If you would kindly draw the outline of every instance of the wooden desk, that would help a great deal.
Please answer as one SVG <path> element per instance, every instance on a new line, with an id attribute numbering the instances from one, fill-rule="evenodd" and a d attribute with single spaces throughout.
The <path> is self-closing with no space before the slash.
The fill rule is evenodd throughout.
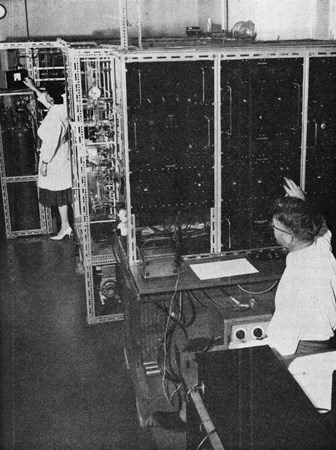
<path id="1" fill-rule="evenodd" d="M 185 259 L 180 266 L 179 275 L 173 276 L 147 279 L 142 276 L 140 264 L 133 264 L 130 268 L 140 295 L 167 292 L 190 290 L 202 289 L 233 286 L 239 284 L 254 284 L 262 282 L 275 280 L 280 278 L 285 267 L 285 256 L 277 251 L 254 251 L 240 252 L 222 255 L 200 257 Z M 207 280 L 200 280 L 190 266 L 192 264 L 201 264 L 211 262 L 226 261 L 238 258 L 246 258 L 258 271 L 258 273 L 229 277 L 225 277 Z"/>
<path id="2" fill-rule="evenodd" d="M 140 420 L 143 424 L 150 423 L 152 411 L 159 409 L 157 403 L 159 397 L 166 404 L 162 388 L 162 377 L 157 361 L 167 327 L 168 308 L 173 305 L 174 317 L 178 317 L 182 311 L 187 324 L 183 324 L 187 333 L 183 332 L 181 327 L 177 325 L 173 337 L 172 349 L 177 344 L 179 351 L 183 351 L 187 344 L 191 344 L 191 351 L 202 349 L 216 336 L 225 337 L 223 317 L 232 321 L 242 319 L 248 320 L 254 316 L 258 317 L 273 313 L 275 289 L 268 291 L 282 275 L 285 265 L 284 255 L 278 257 L 267 252 L 239 252 L 228 255 L 209 256 L 185 259 L 182 264 L 178 278 L 174 276 L 155 278 L 144 278 L 139 264 L 129 265 L 122 246 L 115 249 L 117 262 L 119 287 L 125 310 L 125 355 L 133 378 Z M 200 280 L 190 267 L 190 264 L 197 264 L 245 257 L 259 270 L 257 274 L 206 280 Z M 238 284 L 248 287 L 253 287 L 255 291 L 267 290 L 267 294 L 257 295 L 254 307 L 246 311 L 234 308 L 234 304 L 228 295 L 223 292 L 229 290 L 229 294 L 233 296 L 243 303 L 248 302 L 252 296 L 239 289 Z M 172 319 L 170 325 L 174 325 Z M 174 360 L 173 354 L 170 360 Z"/>

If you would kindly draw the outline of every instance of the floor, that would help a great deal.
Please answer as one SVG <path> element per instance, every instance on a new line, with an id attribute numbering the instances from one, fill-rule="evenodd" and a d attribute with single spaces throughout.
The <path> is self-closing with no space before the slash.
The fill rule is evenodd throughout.
<path id="1" fill-rule="evenodd" d="M 173 447 L 168 437 L 151 428 L 141 428 L 137 416 L 134 393 L 124 361 L 123 344 L 123 322 L 112 322 L 87 325 L 84 280 L 76 272 L 75 247 L 72 240 L 54 242 L 46 237 L 20 238 L 6 241 L 2 234 L 0 243 L 1 293 L 0 313 L 1 341 L 1 450 L 69 450 L 160 450 Z"/>
<path id="2" fill-rule="evenodd" d="M 185 435 L 166 431 L 159 427 L 140 427 L 136 407 L 134 392 L 124 358 L 124 327 L 122 321 L 88 325 L 86 319 L 85 285 L 82 276 L 76 273 L 76 250 L 73 241 L 68 239 L 60 242 L 51 241 L 48 237 L 36 237 L 5 240 L 4 229 L 0 220 L 0 415 L 1 421 L 0 450 L 186 450 Z"/>

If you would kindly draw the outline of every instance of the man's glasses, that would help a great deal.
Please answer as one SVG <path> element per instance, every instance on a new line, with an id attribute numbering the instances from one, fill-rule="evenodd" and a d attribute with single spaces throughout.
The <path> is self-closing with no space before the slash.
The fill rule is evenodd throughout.
<path id="1" fill-rule="evenodd" d="M 279 231 L 287 234 L 291 236 L 293 240 L 294 238 L 294 236 L 292 234 L 285 230 L 281 229 L 277 227 L 271 222 L 270 224 L 269 224 L 272 229 L 275 229 Z"/>

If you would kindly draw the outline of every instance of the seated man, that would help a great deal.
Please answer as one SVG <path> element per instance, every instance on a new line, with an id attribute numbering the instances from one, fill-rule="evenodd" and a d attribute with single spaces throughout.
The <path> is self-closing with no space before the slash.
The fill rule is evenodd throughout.
<path id="1" fill-rule="evenodd" d="M 275 298 L 275 312 L 268 326 L 267 335 L 258 340 L 247 343 L 243 343 L 238 347 L 246 347 L 260 345 L 269 345 L 283 356 L 294 357 L 331 350 L 336 327 L 336 261 L 331 250 L 331 233 L 322 216 L 314 211 L 305 200 L 305 196 L 303 192 L 292 180 L 285 178 L 285 186 L 286 196 L 276 200 L 273 206 L 271 226 L 277 243 L 287 250 L 286 268 L 279 282 Z"/>
<path id="2" fill-rule="evenodd" d="M 277 243 L 288 250 L 286 262 L 286 268 L 279 283 L 275 298 L 275 311 L 269 325 L 267 333 L 268 337 L 264 342 L 274 348 L 282 355 L 293 355 L 297 356 L 309 353 L 314 353 L 330 349 L 332 337 L 336 328 L 336 261 L 331 251 L 331 234 L 321 216 L 313 211 L 305 201 L 303 192 L 290 180 L 286 179 L 286 184 L 285 188 L 288 196 L 277 200 L 274 205 L 272 212 L 272 225 Z"/>
<path id="3" fill-rule="evenodd" d="M 268 345 L 274 349 L 281 355 L 291 358 L 330 350 L 332 346 L 331 340 L 336 329 L 336 261 L 331 251 L 331 235 L 322 216 L 315 212 L 305 200 L 305 196 L 302 190 L 291 180 L 285 178 L 286 183 L 284 187 L 287 195 L 275 201 L 271 214 L 272 218 L 271 224 L 277 243 L 288 251 L 286 262 L 286 268 L 279 282 L 275 298 L 275 311 L 267 329 L 267 336 L 263 336 L 260 340 L 240 344 L 239 348 L 260 345 Z M 157 412 L 152 415 L 156 422 L 164 427 L 180 431 L 185 429 L 181 418 L 184 414 Z"/>

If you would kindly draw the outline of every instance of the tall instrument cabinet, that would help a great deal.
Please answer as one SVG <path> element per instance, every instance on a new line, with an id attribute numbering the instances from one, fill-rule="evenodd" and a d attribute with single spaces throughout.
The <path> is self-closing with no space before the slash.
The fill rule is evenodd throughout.
<path id="1" fill-rule="evenodd" d="M 316 202 L 335 235 L 336 229 L 335 211 L 336 119 L 336 45 L 332 42 L 317 41 L 269 42 L 224 42 L 220 44 L 178 47 L 130 49 L 117 53 L 118 69 L 117 83 L 123 119 L 120 123 L 121 142 L 124 154 L 128 233 L 125 254 L 129 264 L 130 272 L 125 269 L 121 275 L 125 313 L 126 342 L 125 347 L 128 363 L 135 377 L 140 423 L 145 425 L 160 394 L 153 387 L 153 373 L 161 377 L 158 361 L 162 355 L 162 343 L 167 341 L 167 312 L 173 304 L 174 318 L 186 311 L 197 315 L 196 322 L 186 330 L 190 339 L 206 337 L 206 327 L 201 319 L 206 313 L 200 311 L 209 300 L 209 288 L 194 298 L 190 293 L 194 286 L 184 284 L 183 272 L 179 276 L 178 261 L 189 263 L 210 257 L 234 257 L 248 254 L 257 259 L 268 258 L 270 266 L 280 255 L 269 224 L 271 203 L 283 193 L 283 177 L 290 177 L 303 188 L 309 198 Z M 275 289 L 270 289 L 265 310 L 255 313 L 270 316 L 274 301 Z M 251 290 L 257 294 L 266 292 L 265 283 L 256 283 Z M 238 289 L 244 301 L 252 297 Z M 279 279 L 280 273 L 274 274 L 274 280 Z M 233 317 L 230 327 L 238 319 Z"/>
<path id="2" fill-rule="evenodd" d="M 129 234 L 129 261 L 139 261 L 142 247 L 149 246 L 148 242 L 169 233 L 175 227 L 182 233 L 183 255 L 253 248 L 263 248 L 274 244 L 268 225 L 270 202 L 282 193 L 283 176 L 290 177 L 303 187 L 308 196 L 319 202 L 327 216 L 332 215 L 330 205 L 335 193 L 334 172 L 335 168 L 336 98 L 335 86 L 336 74 L 335 45 L 327 42 L 315 42 L 267 43 L 256 42 L 248 44 L 201 49 L 149 49 L 141 51 L 129 51 L 120 56 L 124 66 L 124 111 L 127 130 L 125 145 L 128 160 L 127 173 L 129 226 L 136 232 Z M 330 227 L 334 229 L 334 221 L 330 219 Z"/>

